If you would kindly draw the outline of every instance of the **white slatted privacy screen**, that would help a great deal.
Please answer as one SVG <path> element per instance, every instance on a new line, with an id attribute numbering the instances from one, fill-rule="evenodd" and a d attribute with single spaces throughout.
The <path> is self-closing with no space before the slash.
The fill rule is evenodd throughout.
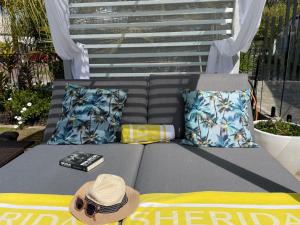
<path id="1" fill-rule="evenodd" d="M 140 76 L 152 74 L 186 74 L 197 73 L 205 71 L 210 46 L 213 40 L 222 39 L 232 35 L 233 29 L 233 21 L 235 0 L 69 0 L 70 14 L 70 31 L 72 39 L 85 45 L 89 52 L 91 77 L 108 76 Z"/>

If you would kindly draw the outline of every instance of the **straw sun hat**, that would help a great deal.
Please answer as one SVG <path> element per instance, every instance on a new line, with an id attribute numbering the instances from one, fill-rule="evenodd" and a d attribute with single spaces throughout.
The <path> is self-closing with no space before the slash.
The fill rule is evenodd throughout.
<path id="1" fill-rule="evenodd" d="M 95 181 L 88 182 L 83 185 L 76 193 L 70 204 L 70 211 L 73 215 L 75 217 L 81 221 L 86 224 L 93 225 L 106 224 L 119 221 L 127 217 L 137 209 L 139 202 L 139 193 L 135 190 L 127 186 L 122 178 L 118 176 L 107 174 L 103 174 L 99 175 Z"/>

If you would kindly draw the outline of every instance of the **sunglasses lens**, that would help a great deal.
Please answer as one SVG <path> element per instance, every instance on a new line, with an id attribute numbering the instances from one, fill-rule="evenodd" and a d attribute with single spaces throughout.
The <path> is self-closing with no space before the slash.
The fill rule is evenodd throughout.
<path id="1" fill-rule="evenodd" d="M 94 205 L 90 204 L 88 204 L 86 210 L 86 214 L 89 216 L 93 216 L 95 212 L 95 208 L 96 209 Z"/>
<path id="2" fill-rule="evenodd" d="M 83 208 L 84 203 L 82 199 L 78 198 L 77 198 L 76 202 L 75 205 L 76 203 L 76 207 L 79 211 L 80 210 Z"/>

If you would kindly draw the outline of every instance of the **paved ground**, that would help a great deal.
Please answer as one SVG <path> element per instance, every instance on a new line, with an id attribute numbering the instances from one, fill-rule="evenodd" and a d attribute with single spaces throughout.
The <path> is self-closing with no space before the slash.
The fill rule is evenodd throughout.
<path id="1" fill-rule="evenodd" d="M 279 114 L 281 94 L 282 94 L 282 89 L 283 83 L 280 81 L 265 81 L 263 82 L 259 82 L 257 91 L 258 99 L 259 106 L 261 106 L 262 112 L 266 112 L 266 113 L 270 114 L 272 105 L 276 107 L 277 114 Z M 286 81 L 285 91 L 283 105 L 282 113 L 282 117 L 285 118 L 289 113 L 293 118 L 293 122 L 300 123 L 300 81 Z"/>

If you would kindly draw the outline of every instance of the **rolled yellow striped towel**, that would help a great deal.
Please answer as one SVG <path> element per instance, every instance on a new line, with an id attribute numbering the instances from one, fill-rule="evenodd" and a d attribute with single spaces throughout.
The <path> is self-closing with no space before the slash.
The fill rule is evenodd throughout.
<path id="1" fill-rule="evenodd" d="M 175 133 L 174 126 L 172 125 L 158 125 L 138 124 L 126 124 L 121 126 L 121 142 L 125 144 L 147 144 L 159 142 L 169 142 L 173 139 L 175 138 Z"/>

